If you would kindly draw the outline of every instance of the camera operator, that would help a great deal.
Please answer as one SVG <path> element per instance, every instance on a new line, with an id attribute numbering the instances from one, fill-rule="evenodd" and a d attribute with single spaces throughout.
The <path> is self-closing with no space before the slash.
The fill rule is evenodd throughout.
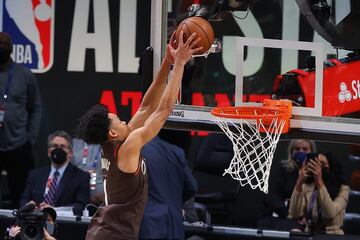
<path id="1" fill-rule="evenodd" d="M 39 212 L 39 210 L 35 210 L 28 213 L 26 216 L 31 216 L 31 218 L 36 218 L 40 221 L 34 221 L 26 222 L 26 218 L 21 213 L 17 217 L 17 223 L 9 228 L 8 229 L 8 236 L 5 237 L 5 240 L 15 239 L 14 240 L 20 239 L 25 240 L 29 239 L 44 240 L 55 240 L 56 228 L 56 219 L 57 215 L 55 210 L 49 207 L 45 208 Z M 36 232 L 39 225 L 43 227 L 43 234 Z"/>
<path id="2" fill-rule="evenodd" d="M 312 153 L 308 154 L 299 171 L 299 174 L 290 200 L 289 213 L 289 218 L 296 220 L 304 226 L 304 229 L 296 228 L 292 231 L 300 231 L 313 233 L 344 234 L 342 229 L 344 216 L 349 194 L 349 187 L 345 182 L 343 178 L 342 169 L 340 163 L 334 159 L 328 154 L 317 154 Z"/>

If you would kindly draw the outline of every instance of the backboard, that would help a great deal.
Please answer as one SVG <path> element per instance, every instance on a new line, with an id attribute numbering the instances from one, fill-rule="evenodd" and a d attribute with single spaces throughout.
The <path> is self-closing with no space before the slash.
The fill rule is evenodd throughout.
<path id="1" fill-rule="evenodd" d="M 210 112 L 213 106 L 224 106 L 259 105 L 264 98 L 285 98 L 293 100 L 293 117 L 290 122 L 290 130 L 288 134 L 284 134 L 281 138 L 309 138 L 317 140 L 356 143 L 360 143 L 360 58 L 357 51 L 336 50 L 302 21 L 299 9 L 296 3 L 291 1 L 284 1 L 284 6 L 268 11 L 271 7 L 262 6 L 247 12 L 241 11 L 230 14 L 224 15 L 222 21 L 211 21 L 216 36 L 222 43 L 222 52 L 211 54 L 206 58 L 195 58 L 186 67 L 182 85 L 181 98 L 164 127 L 185 130 L 221 131 L 214 122 Z M 180 22 L 182 17 L 186 16 L 186 8 L 181 1 L 153 1 L 153 8 L 162 9 L 167 11 L 154 10 L 158 17 L 154 14 L 152 25 L 152 30 L 162 34 L 152 34 L 154 46 L 154 69 L 159 66 L 160 58 L 165 48 L 167 23 Z M 337 5 L 338 12 L 351 11 L 345 0 L 343 5 Z M 279 14 L 279 19 L 270 17 Z M 262 5 L 271 4 L 262 1 Z"/>

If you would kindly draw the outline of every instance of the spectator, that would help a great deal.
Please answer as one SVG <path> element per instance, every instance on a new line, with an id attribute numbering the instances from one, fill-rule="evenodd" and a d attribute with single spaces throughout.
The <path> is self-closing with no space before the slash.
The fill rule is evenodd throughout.
<path id="1" fill-rule="evenodd" d="M 281 161 L 279 165 L 275 165 L 270 175 L 269 192 L 264 198 L 264 202 L 266 209 L 258 223 L 258 227 L 271 229 L 288 231 L 298 225 L 295 221 L 287 220 L 288 212 L 288 208 L 287 204 L 290 198 L 298 177 L 298 173 L 303 161 L 305 160 L 307 153 L 316 152 L 316 146 L 314 141 L 303 139 L 295 139 L 290 141 L 288 148 L 288 155 L 286 160 Z"/>
<path id="2" fill-rule="evenodd" d="M 65 131 L 57 131 L 48 136 L 48 155 L 51 160 L 51 166 L 47 166 L 30 171 L 25 190 L 21 198 L 20 205 L 23 206 L 32 201 L 40 208 L 49 207 L 71 206 L 75 215 L 82 215 L 82 211 L 89 202 L 90 195 L 89 184 L 90 178 L 89 173 L 82 171 L 70 163 L 73 154 L 71 137 Z"/>
<path id="3" fill-rule="evenodd" d="M 98 206 L 103 203 L 103 179 L 101 173 L 101 146 L 97 144 L 87 144 L 84 140 L 77 138 L 73 138 L 73 156 L 71 160 L 71 163 L 83 170 L 90 173 L 90 202 Z"/>
<path id="4" fill-rule="evenodd" d="M 45 222 L 46 226 L 44 226 L 43 239 L 46 240 L 57 240 L 55 239 L 56 233 L 56 219 L 57 215 L 55 209 L 51 208 L 52 207 L 47 207 L 42 210 L 45 214 L 46 220 Z M 15 224 L 8 229 L 8 236 L 5 236 L 4 240 L 10 240 L 14 239 L 15 240 L 22 239 L 20 235 L 21 235 L 21 226 Z"/>
<path id="5" fill-rule="evenodd" d="M 6 170 L 7 174 L 12 204 L 11 208 L 17 208 L 21 194 L 24 190 L 28 173 L 34 166 L 34 155 L 33 150 L 39 131 L 41 116 L 41 99 L 40 94 L 35 76 L 27 69 L 20 65 L 13 62 L 10 56 L 12 51 L 12 45 L 11 38 L 6 32 L 0 32 L 0 126 L 0 171 Z"/>
<path id="6" fill-rule="evenodd" d="M 353 145 L 349 145 L 350 154 L 349 157 L 352 162 L 356 165 L 356 167 L 351 174 L 351 189 L 356 191 L 360 191 L 360 145 L 358 144 L 351 144 Z"/>
<path id="7" fill-rule="evenodd" d="M 343 179 L 342 170 L 340 163 L 331 158 L 330 154 L 314 154 L 308 156 L 306 161 L 301 168 L 290 200 L 289 213 L 289 218 L 294 219 L 305 225 L 305 229 L 301 229 L 297 228 L 292 230 L 317 233 L 322 232 L 329 234 L 344 234 L 342 229 L 344 217 L 349 195 L 349 187 Z"/>
<path id="8" fill-rule="evenodd" d="M 144 214 L 140 228 L 140 239 L 184 239 L 184 230 L 183 223 L 184 219 L 182 211 L 184 202 L 192 198 L 197 190 L 196 181 L 191 172 L 186 160 L 184 151 L 180 148 L 163 140 L 158 136 L 143 147 L 140 154 L 146 159 L 148 178 L 148 200 L 145 209 Z"/>

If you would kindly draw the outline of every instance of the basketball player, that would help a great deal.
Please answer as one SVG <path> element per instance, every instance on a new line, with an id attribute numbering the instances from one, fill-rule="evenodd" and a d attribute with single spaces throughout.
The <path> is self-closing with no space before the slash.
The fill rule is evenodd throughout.
<path id="1" fill-rule="evenodd" d="M 86 238 L 88 240 L 133 239 L 137 239 L 140 224 L 147 198 L 147 189 L 146 166 L 144 160 L 140 155 L 140 151 L 143 146 L 157 135 L 172 110 L 177 98 L 183 74 L 185 64 L 190 60 L 192 55 L 203 48 L 202 47 L 194 48 L 201 38 L 194 40 L 196 34 L 192 34 L 185 43 L 182 31 L 177 44 L 173 34 L 167 47 L 165 56 L 158 74 L 146 93 L 139 109 L 128 124 L 118 118 L 115 114 L 109 113 L 107 109 L 100 105 L 95 105 L 81 118 L 78 130 L 79 137 L 90 143 L 102 145 L 103 154 L 102 161 L 102 168 L 104 179 L 105 206 L 100 207 L 90 222 Z M 171 78 L 166 85 L 166 80 L 170 70 L 171 64 L 173 64 L 173 72 Z M 172 48 L 176 44 L 177 48 Z"/>

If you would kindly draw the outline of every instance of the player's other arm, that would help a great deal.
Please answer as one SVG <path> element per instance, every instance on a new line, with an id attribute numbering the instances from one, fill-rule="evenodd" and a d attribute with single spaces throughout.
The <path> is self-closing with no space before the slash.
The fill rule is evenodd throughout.
<path id="1" fill-rule="evenodd" d="M 175 37 L 175 33 L 172 34 L 169 44 L 167 46 L 165 56 L 162 62 L 160 69 L 157 74 L 155 78 L 149 88 L 145 94 L 138 110 L 129 123 L 129 127 L 133 130 L 143 126 L 145 121 L 150 115 L 150 114 L 154 112 L 158 106 L 161 97 L 166 85 L 166 81 L 170 71 L 171 66 L 174 62 L 174 59 L 171 53 L 170 45 L 174 46 Z"/>
<path id="2" fill-rule="evenodd" d="M 178 48 L 176 50 L 171 47 L 171 53 L 174 59 L 174 66 L 172 78 L 166 86 L 164 91 L 160 99 L 160 103 L 156 109 L 145 122 L 143 127 L 141 127 L 131 132 L 119 150 L 121 152 L 118 156 L 118 166 L 120 170 L 127 172 L 134 172 L 137 170 L 139 154 L 142 147 L 153 138 L 157 135 L 174 107 L 182 78 L 184 70 L 184 66 L 191 58 L 194 53 L 202 49 L 203 47 L 192 49 L 200 39 L 193 41 L 195 34 L 191 35 L 187 41 L 183 44 L 183 32 L 180 35 Z"/>
<path id="3" fill-rule="evenodd" d="M 190 60 L 192 55 L 196 52 L 202 49 L 202 47 L 193 49 L 196 44 L 202 39 L 198 38 L 195 40 L 196 35 L 195 33 L 191 35 L 185 43 L 183 41 L 183 33 L 181 32 L 179 39 L 178 47 L 175 51 L 170 45 L 170 51 L 174 59 L 174 66 L 173 70 L 172 77 L 168 83 L 161 97 L 157 108 L 150 116 L 145 122 L 144 126 L 140 131 L 142 142 L 142 146 L 148 142 L 157 135 L 160 130 L 173 109 L 174 106 L 177 99 L 180 86 L 183 75 L 184 69 L 185 64 Z"/>
<path id="4" fill-rule="evenodd" d="M 179 75 L 171 79 L 162 96 L 161 101 L 157 109 L 150 116 L 145 122 L 143 127 L 138 128 L 131 132 L 119 150 L 120 154 L 118 154 L 118 168 L 125 172 L 132 173 L 136 171 L 138 166 L 138 161 L 141 148 L 148 142 L 155 137 L 162 127 L 172 110 L 176 100 L 176 90 L 180 84 L 181 78 L 179 80 Z M 176 72 L 176 74 L 183 74 L 183 67 L 179 66 Z M 170 96 L 172 92 L 174 96 Z M 174 75 L 175 75 L 175 67 L 174 69 Z"/>

